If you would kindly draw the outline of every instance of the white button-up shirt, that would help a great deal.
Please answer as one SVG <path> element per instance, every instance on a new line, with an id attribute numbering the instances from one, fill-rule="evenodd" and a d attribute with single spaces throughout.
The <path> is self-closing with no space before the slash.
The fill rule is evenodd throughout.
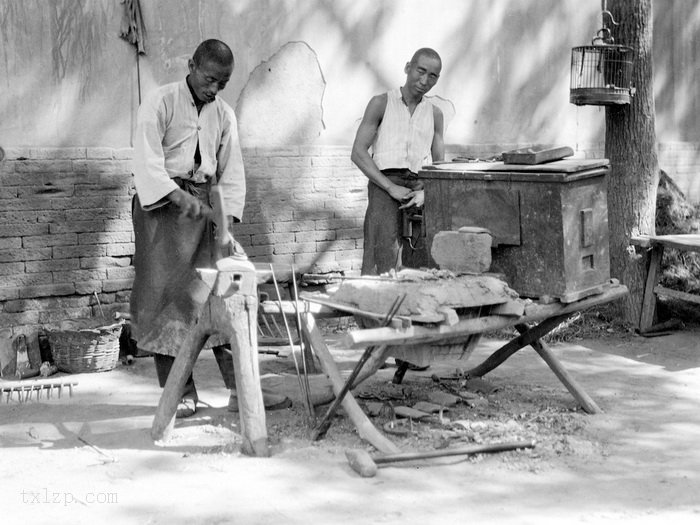
<path id="1" fill-rule="evenodd" d="M 233 109 L 219 97 L 203 106 L 198 114 L 195 102 L 185 80 L 158 87 L 145 98 L 138 110 L 136 131 L 134 139 L 134 156 L 133 169 L 135 186 L 143 209 L 150 209 L 159 205 L 164 197 L 178 187 L 172 179 L 176 177 L 202 182 L 210 178 L 222 188 L 227 215 L 241 219 L 244 205 L 246 188 L 244 169 L 235 115 Z M 202 163 L 197 167 L 194 160 L 195 152 L 198 142 Z"/>

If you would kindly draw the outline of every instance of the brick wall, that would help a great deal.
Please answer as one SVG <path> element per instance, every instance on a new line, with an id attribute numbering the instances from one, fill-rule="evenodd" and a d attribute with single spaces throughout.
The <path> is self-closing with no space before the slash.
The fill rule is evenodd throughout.
<path id="1" fill-rule="evenodd" d="M 0 327 L 52 325 L 69 318 L 105 316 L 109 320 L 115 311 L 127 311 L 133 275 L 132 258 L 134 246 L 130 207 L 134 191 L 130 171 L 132 149 L 88 148 L 42 149 L 15 148 L 4 151 L 5 159 L 0 162 Z M 318 273 L 359 270 L 362 244 L 362 220 L 366 204 L 366 179 L 350 164 L 350 147 L 319 146 L 303 147 L 255 148 L 243 150 L 248 182 L 248 197 L 243 221 L 233 232 L 253 261 L 293 264 L 300 270 Z"/>
<path id="2" fill-rule="evenodd" d="M 0 160 L 0 329 L 18 326 L 51 326 L 65 319 L 105 315 L 110 320 L 115 311 L 127 311 L 133 275 L 132 256 L 134 248 L 130 206 L 134 190 L 130 172 L 132 149 L 89 148 L 36 149 L 31 148 L 6 149 L 4 160 Z M 236 225 L 234 233 L 253 261 L 292 265 L 303 272 L 359 272 L 362 250 L 362 222 L 366 205 L 366 179 L 350 162 L 350 147 L 328 146 L 291 146 L 272 148 L 250 148 L 243 151 L 248 183 L 248 195 L 243 223 Z M 693 188 L 700 168 L 698 146 L 693 144 L 660 145 L 660 165 L 684 186 Z M 494 145 L 448 146 L 446 156 L 448 160 L 458 156 L 487 158 L 522 145 Z M 602 156 L 602 144 L 591 144 L 580 149 L 586 157 Z"/>
<path id="3" fill-rule="evenodd" d="M 292 265 L 301 270 L 316 273 L 359 271 L 362 252 L 362 223 L 366 206 L 366 191 L 367 179 L 350 163 L 350 148 L 333 146 L 292 146 L 283 148 L 253 148 L 242 151 L 246 167 L 248 190 L 243 222 L 235 227 L 234 236 L 244 247 L 252 260 Z"/>
<path id="4" fill-rule="evenodd" d="M 128 174 L 131 151 L 106 148 L 27 149 L 6 149 L 4 161 L 0 162 L 0 326 L 4 328 L 20 325 L 50 325 L 64 319 L 101 315 L 110 316 L 113 310 L 124 308 L 133 275 L 131 260 L 134 245 L 130 217 L 130 196 L 133 191 Z"/>

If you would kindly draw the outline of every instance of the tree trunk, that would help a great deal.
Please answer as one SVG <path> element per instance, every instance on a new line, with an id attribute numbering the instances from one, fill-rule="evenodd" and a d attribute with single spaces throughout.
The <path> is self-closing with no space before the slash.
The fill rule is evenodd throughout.
<path id="1" fill-rule="evenodd" d="M 611 166 L 608 183 L 608 210 L 610 234 L 611 273 L 630 289 L 630 295 L 622 305 L 620 314 L 626 322 L 638 326 L 643 295 L 647 257 L 633 258 L 628 251 L 630 234 L 654 234 L 655 205 L 659 173 L 655 129 L 655 109 L 653 87 L 652 52 L 652 0 L 610 0 L 608 7 L 619 26 L 612 25 L 608 16 L 603 17 L 605 24 L 610 29 L 616 43 L 633 47 L 634 65 L 632 79 L 636 92 L 631 100 L 631 104 L 606 107 L 606 118 L 605 155 L 610 160 Z"/>

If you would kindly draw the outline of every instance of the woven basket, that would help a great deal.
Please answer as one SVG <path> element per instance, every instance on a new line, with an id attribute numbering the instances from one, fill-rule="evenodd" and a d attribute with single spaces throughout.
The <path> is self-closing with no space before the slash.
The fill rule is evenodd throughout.
<path id="1" fill-rule="evenodd" d="M 112 370 L 117 364 L 119 353 L 119 337 L 123 325 L 119 323 L 113 325 L 88 329 L 52 331 L 48 335 L 54 361 L 59 370 L 68 373 L 101 372 Z"/>

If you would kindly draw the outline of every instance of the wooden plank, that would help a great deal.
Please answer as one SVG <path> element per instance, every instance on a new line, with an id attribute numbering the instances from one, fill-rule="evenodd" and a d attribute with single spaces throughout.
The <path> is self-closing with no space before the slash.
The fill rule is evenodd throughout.
<path id="1" fill-rule="evenodd" d="M 416 325 L 406 328 L 377 328 L 353 331 L 346 334 L 344 342 L 350 348 L 363 348 L 367 346 L 383 344 L 392 345 L 417 344 L 439 342 L 458 341 L 471 334 L 489 332 L 518 324 L 536 322 L 552 317 L 569 314 L 618 299 L 628 294 L 628 288 L 623 285 L 611 285 L 607 290 L 600 294 L 587 297 L 579 301 L 567 304 L 555 303 L 544 305 L 534 303 L 526 307 L 524 315 L 520 317 L 504 316 L 486 316 L 462 320 L 454 326 L 443 325 L 432 327 Z"/>
<path id="2" fill-rule="evenodd" d="M 355 426 L 361 438 L 366 440 L 382 453 L 387 454 L 399 453 L 400 449 L 376 428 L 365 414 L 350 392 L 343 398 L 342 406 Z M 325 343 L 312 315 L 308 313 L 301 313 L 303 334 L 308 340 L 320 362 L 322 368 L 329 378 L 331 382 L 333 390 L 336 395 L 343 389 L 344 382 L 335 362 Z"/>
<path id="3" fill-rule="evenodd" d="M 676 235 L 644 236 L 634 236 L 630 238 L 630 243 L 636 245 L 644 247 L 651 247 L 657 245 L 662 245 L 666 247 L 677 249 L 683 251 L 700 252 L 700 234 L 678 234 Z"/>
<path id="4" fill-rule="evenodd" d="M 571 156 L 575 153 L 572 148 L 567 146 L 555 147 L 547 147 L 540 145 L 532 145 L 534 146 L 504 152 L 502 153 L 504 163 L 509 164 L 518 164 L 533 165 L 562 159 Z"/>
<path id="5" fill-rule="evenodd" d="M 296 309 L 293 301 L 286 301 L 281 301 L 282 306 L 280 309 L 280 303 L 276 301 L 262 301 L 259 305 L 259 311 L 264 314 L 271 315 L 278 315 L 282 313 L 293 316 L 296 315 Z M 341 316 L 337 310 L 318 304 L 310 304 L 300 300 L 300 307 L 303 311 L 307 311 L 314 314 L 315 317 L 337 317 Z"/>
<path id="6" fill-rule="evenodd" d="M 654 289 L 656 285 L 664 249 L 664 245 L 656 245 L 651 251 L 649 258 L 649 262 L 640 316 L 639 329 L 642 333 L 648 330 L 654 324 L 654 320 L 656 304 L 656 298 L 654 294 Z"/>
<path id="7" fill-rule="evenodd" d="M 700 304 L 700 296 L 693 294 L 667 288 L 660 285 L 656 285 L 654 289 L 654 293 L 658 295 L 663 295 L 679 299 L 697 304 Z"/>
<path id="8" fill-rule="evenodd" d="M 508 164 L 501 162 L 446 162 L 436 163 L 431 166 L 424 166 L 420 173 L 421 178 L 426 178 L 435 176 L 440 177 L 440 172 L 444 171 L 465 172 L 494 172 L 494 174 L 501 172 L 509 172 L 513 173 L 526 172 L 572 173 L 609 166 L 609 159 L 564 159 L 540 165 L 528 165 Z"/>
<path id="9" fill-rule="evenodd" d="M 372 312 L 353 307 L 346 304 L 331 301 L 318 297 L 302 294 L 300 296 L 302 300 L 313 303 L 317 303 L 324 306 L 328 310 L 332 310 L 341 311 L 352 315 L 356 314 L 360 316 L 381 321 L 385 318 L 385 314 L 381 314 L 376 312 Z M 394 316 L 391 324 L 398 327 L 411 325 L 411 318 L 404 316 Z"/>

